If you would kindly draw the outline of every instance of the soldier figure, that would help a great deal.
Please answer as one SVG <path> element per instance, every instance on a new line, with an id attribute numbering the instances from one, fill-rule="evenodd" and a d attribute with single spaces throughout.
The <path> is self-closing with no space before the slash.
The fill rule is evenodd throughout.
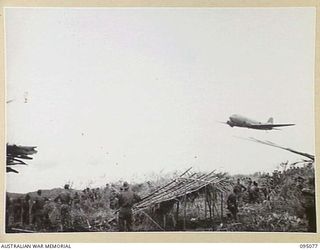
<path id="1" fill-rule="evenodd" d="M 6 194 L 6 216 L 5 220 L 6 224 L 6 230 L 7 232 L 10 222 L 9 224 L 10 220 L 10 213 L 11 205 L 12 201 L 11 203 L 11 199 L 8 194 L 7 192 Z"/>
<path id="2" fill-rule="evenodd" d="M 73 231 L 78 232 L 88 231 L 91 227 L 89 223 L 89 220 L 87 219 L 85 214 L 81 207 L 81 198 L 77 191 L 73 198 L 73 212 L 72 210 L 73 216 L 72 215 L 73 219 L 72 225 L 73 227 Z"/>
<path id="3" fill-rule="evenodd" d="M 305 179 L 303 177 L 299 176 L 295 178 L 296 184 L 296 186 L 298 190 L 302 190 L 304 186 L 304 183 Z"/>
<path id="4" fill-rule="evenodd" d="M 230 194 L 227 199 L 227 207 L 228 209 L 231 213 L 234 220 L 237 221 L 238 204 L 237 203 L 237 191 L 234 187 L 233 191 L 234 192 Z"/>
<path id="5" fill-rule="evenodd" d="M 253 199 L 253 203 L 260 203 L 260 190 L 258 186 L 258 184 L 255 180 L 253 183 L 253 186 L 251 187 L 252 191 Z"/>
<path id="6" fill-rule="evenodd" d="M 234 191 L 237 196 L 237 200 L 239 204 L 242 204 L 243 195 L 243 191 L 244 192 L 247 190 L 245 186 L 240 183 L 240 179 L 238 177 L 237 182 L 237 183 L 234 188 Z"/>
<path id="7" fill-rule="evenodd" d="M 86 193 L 88 197 L 91 202 L 94 202 L 94 195 L 92 189 L 91 191 L 89 187 L 87 188 L 86 189 Z"/>
<path id="8" fill-rule="evenodd" d="M 64 190 L 60 193 L 58 197 L 56 197 L 54 201 L 60 201 L 61 205 L 60 209 L 61 219 L 61 230 L 63 231 L 67 231 L 71 229 L 72 227 L 71 214 L 71 210 L 72 198 L 70 192 L 69 186 L 67 183 L 64 187 Z"/>
<path id="9" fill-rule="evenodd" d="M 119 222 L 119 230 L 120 232 L 127 231 L 132 231 L 132 208 L 134 204 L 135 203 L 140 201 L 141 199 L 136 193 L 129 189 L 129 185 L 126 181 L 123 184 L 122 190 L 118 196 L 118 203 L 120 208 L 119 211 L 118 224 Z"/>
<path id="10" fill-rule="evenodd" d="M 253 184 L 251 178 L 249 178 L 247 189 L 248 195 L 248 201 L 249 203 L 253 203 L 254 201 Z"/>
<path id="11" fill-rule="evenodd" d="M 73 198 L 73 207 L 81 206 L 80 205 L 81 199 L 79 194 L 77 193 L 79 192 L 76 192 Z"/>
<path id="12" fill-rule="evenodd" d="M 302 199 L 301 201 L 303 208 L 304 206 L 306 218 L 308 222 L 308 232 L 316 232 L 316 217 L 315 198 L 315 180 L 314 178 L 310 178 L 309 180 L 308 187 L 301 190 L 302 194 Z"/>
<path id="13" fill-rule="evenodd" d="M 36 229 L 39 230 L 43 228 L 43 224 L 44 216 L 43 210 L 45 202 L 45 200 L 42 195 L 42 191 L 38 189 L 36 198 L 34 199 L 31 211 L 32 215 L 33 215 L 32 220 L 32 224 L 34 224 Z"/>
<path id="14" fill-rule="evenodd" d="M 17 198 L 13 200 L 13 218 L 15 223 L 19 223 L 19 224 L 21 223 L 22 211 L 22 198 Z"/>
<path id="15" fill-rule="evenodd" d="M 24 225 L 29 225 L 30 219 L 29 220 L 30 216 L 29 213 L 30 203 L 29 203 L 31 198 L 29 194 L 26 194 L 25 198 L 24 198 L 22 206 L 23 206 L 22 219 L 23 226 Z"/>

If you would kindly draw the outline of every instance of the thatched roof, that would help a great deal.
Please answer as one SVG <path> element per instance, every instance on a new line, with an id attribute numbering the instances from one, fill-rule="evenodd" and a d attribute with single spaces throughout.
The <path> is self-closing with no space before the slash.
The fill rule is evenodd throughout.
<path id="1" fill-rule="evenodd" d="M 226 174 L 220 173 L 216 173 L 213 171 L 207 174 L 199 173 L 192 173 L 190 168 L 179 176 L 142 199 L 142 201 L 136 204 L 133 210 L 143 210 L 164 202 L 173 201 L 189 195 L 200 191 L 209 186 L 213 187 L 219 192 L 226 192 L 230 191 L 231 183 L 229 179 Z"/>

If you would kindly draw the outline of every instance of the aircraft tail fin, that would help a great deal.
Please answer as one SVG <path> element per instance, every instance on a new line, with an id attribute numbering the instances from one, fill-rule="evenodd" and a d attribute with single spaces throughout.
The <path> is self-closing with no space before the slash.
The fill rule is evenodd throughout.
<path id="1" fill-rule="evenodd" d="M 269 124 L 273 124 L 274 121 L 272 117 L 268 119 L 267 123 Z"/>

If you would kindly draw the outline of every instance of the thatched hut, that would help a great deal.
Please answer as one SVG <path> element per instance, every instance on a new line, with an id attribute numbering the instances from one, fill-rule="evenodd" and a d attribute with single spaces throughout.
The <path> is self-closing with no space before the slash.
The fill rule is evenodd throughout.
<path id="1" fill-rule="evenodd" d="M 232 185 L 231 181 L 226 174 L 212 172 L 208 173 L 192 173 L 190 168 L 178 177 L 156 190 L 142 199 L 142 201 L 135 205 L 134 212 L 137 218 L 143 218 L 148 220 L 155 228 L 155 230 L 167 231 L 178 230 L 186 230 L 192 227 L 199 228 L 196 224 L 206 225 L 208 229 L 212 229 L 216 221 L 221 221 L 224 215 L 224 202 L 226 194 L 230 192 Z"/>

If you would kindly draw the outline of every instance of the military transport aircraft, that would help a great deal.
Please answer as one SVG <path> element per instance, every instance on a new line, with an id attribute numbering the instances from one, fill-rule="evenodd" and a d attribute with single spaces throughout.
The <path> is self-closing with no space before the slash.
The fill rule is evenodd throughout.
<path id="1" fill-rule="evenodd" d="M 277 129 L 276 127 L 292 126 L 296 124 L 273 124 L 273 118 L 269 118 L 267 122 L 265 123 L 258 122 L 240 115 L 235 114 L 231 116 L 230 116 L 228 121 L 225 123 L 232 127 L 242 127 L 251 129 L 268 130 Z"/>

